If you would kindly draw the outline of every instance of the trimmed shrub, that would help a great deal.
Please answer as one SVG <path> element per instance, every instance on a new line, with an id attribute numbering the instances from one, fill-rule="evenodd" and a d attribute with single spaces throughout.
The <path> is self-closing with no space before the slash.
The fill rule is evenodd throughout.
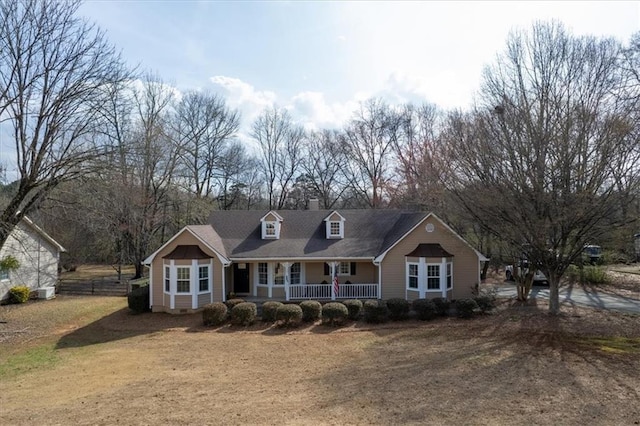
<path id="1" fill-rule="evenodd" d="M 303 313 L 302 309 L 299 305 L 295 304 L 282 304 L 277 308 L 276 315 L 276 320 L 279 321 L 279 325 L 285 327 L 295 327 L 299 325 L 302 321 Z"/>
<path id="2" fill-rule="evenodd" d="M 450 306 L 450 301 L 444 298 L 440 297 L 432 299 L 431 299 L 435 305 L 437 314 L 440 316 L 447 316 Z"/>
<path id="3" fill-rule="evenodd" d="M 254 323 L 257 315 L 257 307 L 255 303 L 247 302 L 242 302 L 235 305 L 231 310 L 231 320 L 233 324 L 239 325 L 246 326 L 250 325 Z"/>
<path id="4" fill-rule="evenodd" d="M 389 310 L 387 304 L 384 300 L 374 300 L 366 300 L 363 305 L 364 313 L 364 318 L 366 322 L 371 323 L 383 323 L 387 321 L 389 317 Z"/>
<path id="5" fill-rule="evenodd" d="M 140 313 L 150 311 L 149 300 L 149 286 L 143 286 L 131 291 L 127 296 L 128 306 L 133 312 Z"/>
<path id="6" fill-rule="evenodd" d="M 233 307 L 241 303 L 244 303 L 245 301 L 244 299 L 238 298 L 232 298 L 234 299 L 230 299 L 224 302 L 230 312 L 233 308 Z"/>
<path id="7" fill-rule="evenodd" d="M 418 319 L 424 321 L 432 320 L 438 316 L 435 303 L 431 300 L 427 299 L 417 299 L 412 301 L 412 308 L 416 315 Z"/>
<path id="8" fill-rule="evenodd" d="M 228 314 L 228 310 L 225 304 L 221 302 L 213 302 L 215 303 L 208 304 L 203 307 L 202 315 L 203 317 L 203 324 L 206 326 L 214 326 L 223 324 L 227 320 Z"/>
<path id="9" fill-rule="evenodd" d="M 389 312 L 389 316 L 391 320 L 403 320 L 407 318 L 410 310 L 410 304 L 407 300 L 400 298 L 391 298 L 386 301 Z"/>
<path id="10" fill-rule="evenodd" d="M 283 303 L 275 301 L 267 301 L 262 304 L 262 315 L 261 319 L 265 322 L 275 322 L 277 318 L 276 317 L 276 313 L 281 306 L 283 306 Z"/>
<path id="11" fill-rule="evenodd" d="M 9 289 L 9 296 L 10 302 L 18 304 L 25 303 L 28 301 L 31 291 L 29 287 L 25 286 L 15 286 Z"/>
<path id="12" fill-rule="evenodd" d="M 347 307 L 348 311 L 348 318 L 351 320 L 357 321 L 360 317 L 362 313 L 363 308 L 363 304 L 360 300 L 354 299 L 346 300 L 342 303 Z"/>
<path id="13" fill-rule="evenodd" d="M 346 306 L 339 302 L 329 302 L 322 307 L 322 320 L 323 324 L 334 325 L 340 325 L 344 323 L 349 316 L 349 312 Z"/>
<path id="14" fill-rule="evenodd" d="M 599 266 L 584 266 L 582 273 L 582 282 L 596 285 L 601 284 L 605 284 L 609 282 L 605 269 Z"/>
<path id="15" fill-rule="evenodd" d="M 483 313 L 489 312 L 495 308 L 496 297 L 492 294 L 480 294 L 474 298 L 475 302 Z"/>
<path id="16" fill-rule="evenodd" d="M 313 322 L 320 319 L 322 314 L 322 305 L 317 301 L 311 300 L 307 300 L 301 302 L 299 306 L 302 310 L 302 320 L 305 322 Z"/>
<path id="17" fill-rule="evenodd" d="M 473 316 L 474 310 L 478 308 L 477 302 L 473 299 L 460 299 L 455 302 L 456 313 L 459 318 L 470 318 Z"/>

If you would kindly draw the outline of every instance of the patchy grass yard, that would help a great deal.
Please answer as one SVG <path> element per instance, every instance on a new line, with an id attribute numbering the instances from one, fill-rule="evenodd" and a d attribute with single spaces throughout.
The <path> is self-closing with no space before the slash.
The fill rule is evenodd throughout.
<path id="1" fill-rule="evenodd" d="M 107 277 L 117 277 L 117 265 L 84 264 L 82 265 L 78 265 L 75 271 L 63 271 L 60 275 L 60 279 L 88 280 Z M 133 276 L 135 273 L 135 267 L 132 265 L 123 265 L 122 270 L 122 274 L 125 276 Z"/>
<path id="2" fill-rule="evenodd" d="M 0 424 L 345 424 L 632 424 L 640 422 L 640 317 L 567 307 L 557 319 L 546 314 L 546 305 L 513 306 L 505 300 L 495 314 L 468 321 L 448 318 L 425 323 L 411 321 L 374 326 L 358 322 L 339 329 L 316 325 L 283 331 L 260 323 L 248 328 L 231 327 L 203 328 L 199 315 L 129 314 L 124 298 L 90 297 L 61 297 L 51 301 L 0 307 L 0 336 L 12 336 L 0 343 Z"/>

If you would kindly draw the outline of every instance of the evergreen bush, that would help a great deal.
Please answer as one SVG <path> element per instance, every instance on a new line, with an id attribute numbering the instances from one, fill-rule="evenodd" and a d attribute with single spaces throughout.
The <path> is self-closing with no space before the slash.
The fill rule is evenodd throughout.
<path id="1" fill-rule="evenodd" d="M 302 310 L 302 320 L 305 322 L 314 322 L 320 319 L 322 314 L 322 305 L 317 301 L 312 300 L 308 300 L 300 303 L 300 307 Z"/>
<path id="2" fill-rule="evenodd" d="M 242 302 L 235 305 L 231 310 L 231 320 L 233 324 L 238 325 L 247 326 L 252 324 L 255 322 L 257 315 L 257 307 L 255 303 L 247 302 Z"/>
<path id="3" fill-rule="evenodd" d="M 203 307 L 202 315 L 203 317 L 203 324 L 206 326 L 215 326 L 223 324 L 227 319 L 228 315 L 228 311 L 227 307 L 224 303 L 220 302 L 213 302 L 215 303 L 208 304 Z"/>

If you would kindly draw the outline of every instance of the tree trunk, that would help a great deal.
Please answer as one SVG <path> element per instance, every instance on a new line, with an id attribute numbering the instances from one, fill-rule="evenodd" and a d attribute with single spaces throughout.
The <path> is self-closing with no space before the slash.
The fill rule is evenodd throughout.
<path id="1" fill-rule="evenodd" d="M 136 262 L 134 266 L 135 266 L 135 275 L 133 279 L 143 278 L 143 271 L 144 265 L 140 262 Z"/>
<path id="2" fill-rule="evenodd" d="M 550 292 L 549 299 L 549 312 L 553 315 L 558 315 L 560 310 L 559 297 L 559 283 L 557 277 L 554 275 L 552 275 L 548 277 L 549 279 L 549 288 Z"/>

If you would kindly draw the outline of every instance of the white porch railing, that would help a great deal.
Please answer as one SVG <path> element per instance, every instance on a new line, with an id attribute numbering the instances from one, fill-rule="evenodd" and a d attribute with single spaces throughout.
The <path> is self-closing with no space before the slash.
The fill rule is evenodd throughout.
<path id="1" fill-rule="evenodd" d="M 290 285 L 289 292 L 291 300 L 301 299 L 332 300 L 332 284 L 300 284 L 298 285 Z M 336 299 L 374 299 L 378 298 L 378 285 L 367 283 L 365 284 L 340 284 L 338 293 L 336 295 Z"/>

